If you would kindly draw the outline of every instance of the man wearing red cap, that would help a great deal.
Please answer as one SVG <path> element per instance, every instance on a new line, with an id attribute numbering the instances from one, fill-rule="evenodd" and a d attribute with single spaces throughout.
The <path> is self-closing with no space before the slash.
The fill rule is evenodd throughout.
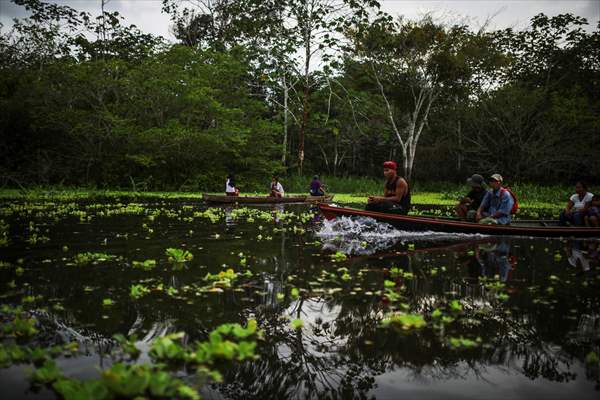
<path id="1" fill-rule="evenodd" d="M 372 211 L 385 212 L 401 214 L 407 214 L 410 207 L 411 200 L 409 187 L 405 179 L 397 175 L 397 164 L 393 161 L 387 161 L 383 163 L 384 173 L 386 180 L 384 188 L 384 196 L 370 196 L 365 210 Z"/>

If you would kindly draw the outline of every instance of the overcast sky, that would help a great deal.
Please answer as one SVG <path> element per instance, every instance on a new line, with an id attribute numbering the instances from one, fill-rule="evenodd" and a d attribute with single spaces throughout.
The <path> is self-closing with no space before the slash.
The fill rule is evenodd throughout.
<path id="1" fill-rule="evenodd" d="M 465 21 L 475 28 L 479 28 L 489 17 L 493 17 L 490 29 L 512 27 L 519 29 L 527 27 L 529 19 L 533 16 L 542 12 L 548 15 L 554 15 L 568 12 L 587 18 L 591 25 L 590 30 L 594 29 L 600 19 L 600 0 L 422 0 L 418 1 L 410 0 L 380 0 L 383 10 L 394 15 L 402 14 L 410 18 L 414 18 L 429 12 L 440 18 L 445 18 L 451 22 Z M 107 9 L 111 11 L 117 11 L 124 16 L 127 24 L 134 24 L 144 31 L 173 39 L 169 32 L 169 26 L 170 22 L 168 16 L 161 13 L 161 0 L 110 0 Z M 16 17 L 22 17 L 26 15 L 23 7 L 16 6 L 9 0 L 0 0 L 0 22 L 5 25 L 3 30 L 12 25 L 11 20 Z M 100 0 L 50 0 L 51 2 L 65 4 L 79 10 L 98 13 L 100 9 Z"/>

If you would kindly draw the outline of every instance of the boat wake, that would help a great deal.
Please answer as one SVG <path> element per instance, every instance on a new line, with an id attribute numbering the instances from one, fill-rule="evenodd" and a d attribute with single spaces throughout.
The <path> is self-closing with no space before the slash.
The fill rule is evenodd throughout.
<path id="1" fill-rule="evenodd" d="M 400 242 L 403 243 L 475 240 L 487 237 L 486 235 L 476 234 L 466 234 L 425 231 L 418 232 L 398 230 L 391 225 L 381 222 L 369 217 L 351 217 L 343 216 L 332 220 L 325 220 L 319 230 L 315 232 L 323 244 L 323 250 L 338 251 L 351 255 L 370 255 L 382 250 L 388 249 Z"/>

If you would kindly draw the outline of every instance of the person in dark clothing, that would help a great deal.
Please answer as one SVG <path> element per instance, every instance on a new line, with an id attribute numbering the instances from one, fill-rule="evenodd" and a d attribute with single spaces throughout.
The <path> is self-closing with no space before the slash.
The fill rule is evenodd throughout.
<path id="1" fill-rule="evenodd" d="M 383 172 L 386 179 L 384 189 L 384 196 L 369 196 L 366 211 L 374 211 L 407 215 L 411 202 L 410 190 L 408 184 L 404 178 L 397 175 L 397 164 L 392 161 L 386 161 L 383 165 L 384 169 Z"/>
<path id="2" fill-rule="evenodd" d="M 463 220 L 475 220 L 476 213 L 486 193 L 483 187 L 484 179 L 480 174 L 475 174 L 466 181 L 471 187 L 471 191 L 463 198 L 460 201 L 455 207 L 456 216 Z"/>
<path id="3" fill-rule="evenodd" d="M 310 186 L 310 195 L 313 196 L 324 196 L 325 194 L 324 185 L 322 185 L 319 179 L 319 175 L 315 175 L 312 180 Z"/>

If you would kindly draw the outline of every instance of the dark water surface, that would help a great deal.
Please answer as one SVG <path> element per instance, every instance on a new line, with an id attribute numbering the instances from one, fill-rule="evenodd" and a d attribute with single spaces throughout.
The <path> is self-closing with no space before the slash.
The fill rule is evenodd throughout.
<path id="1" fill-rule="evenodd" d="M 256 319 L 265 336 L 256 349 L 260 359 L 233 364 L 225 370 L 223 383 L 206 385 L 200 390 L 204 398 L 376 398 L 381 399 L 414 398 L 598 398 L 600 375 L 592 354 L 600 354 L 600 286 L 598 240 L 510 238 L 402 232 L 367 219 L 323 222 L 315 210 L 303 205 L 216 208 L 208 214 L 204 206 L 174 202 L 138 203 L 14 203 L 0 206 L 8 244 L 0 249 L 0 304 L 23 305 L 39 322 L 35 343 L 45 346 L 77 340 L 81 345 L 82 355 L 58 360 L 66 376 L 84 379 L 97 378 L 99 369 L 112 365 L 113 334 L 137 335 L 143 363 L 149 361 L 147 351 L 153 339 L 172 332 L 185 332 L 184 342 L 203 340 L 220 324 Z M 0 385 L 4 398 L 54 398 L 54 393 L 46 388 L 31 389 L 24 370 L 29 365 L 17 364 L 0 370 Z M 242 274 L 228 287 L 216 285 L 207 291 L 206 273 L 217 274 L 230 268 Z M 193 260 L 174 266 L 165 254 L 167 248 L 185 249 L 193 253 Z M 393 314 L 422 316 L 425 325 L 417 327 L 385 322 Z M 77 254 L 88 252 L 103 253 L 117 257 L 74 266 Z M 137 300 L 130 296 L 130 287 L 141 283 L 151 291 Z M 133 261 L 156 260 L 156 268 L 147 271 L 132 267 Z M 196 378 L 182 370 L 177 375 L 193 384 Z M 290 321 L 302 319 L 303 327 L 296 329 Z M 103 307 L 103 299 L 111 299 L 114 305 Z"/>

